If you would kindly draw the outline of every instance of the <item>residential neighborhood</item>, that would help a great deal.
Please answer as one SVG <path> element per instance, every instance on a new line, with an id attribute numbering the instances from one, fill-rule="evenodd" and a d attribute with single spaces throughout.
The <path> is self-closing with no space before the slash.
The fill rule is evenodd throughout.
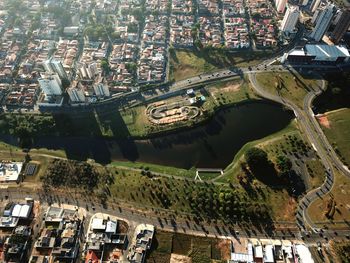
<path id="1" fill-rule="evenodd" d="M 76 1 L 70 3 L 69 13 L 65 13 L 66 21 L 51 10 L 62 11 L 65 7 L 62 3 L 52 8 L 49 3 L 45 3 L 46 10 L 32 19 L 26 17 L 17 23 L 16 27 L 6 24 L 6 12 L 2 17 L 0 60 L 0 82 L 11 84 L 6 92 L 12 92 L 10 105 L 22 106 L 28 110 L 60 107 L 67 103 L 71 105 L 96 103 L 109 97 L 117 96 L 148 84 L 169 82 L 169 48 L 195 50 L 198 40 L 203 47 L 226 48 L 233 51 L 245 49 L 276 48 L 279 38 L 276 21 L 272 20 L 274 10 L 269 2 L 244 0 L 221 1 L 215 0 L 194 2 L 181 0 L 169 3 L 163 0 L 131 1 L 99 1 L 92 7 L 92 1 Z M 60 85 L 62 92 L 54 97 L 49 93 L 37 94 L 37 90 L 28 97 L 25 87 L 16 87 L 17 83 L 30 83 L 30 85 L 47 76 L 46 72 L 58 74 L 63 81 Z M 40 2 L 23 1 L 23 5 L 30 10 L 32 16 L 40 11 Z M 94 92 L 94 86 L 105 85 L 110 89 L 101 96 Z M 51 59 L 60 63 L 60 72 L 51 69 L 46 66 Z M 92 15 L 79 17 L 78 13 L 84 10 L 90 10 Z M 22 93 L 16 103 L 13 97 L 14 93 Z M 69 95 L 69 101 L 62 100 L 64 93 Z M 145 6 L 145 14 L 138 12 Z M 44 87 L 40 86 L 41 90 L 46 90 Z M 97 30 L 93 30 L 94 23 Z M 34 91 L 34 84 L 30 89 Z"/>
<path id="2" fill-rule="evenodd" d="M 160 236 L 166 234 L 152 225 L 143 223 L 134 225 L 112 215 L 101 213 L 89 213 L 84 209 L 69 205 L 44 205 L 27 197 L 23 202 L 7 202 L 5 207 L 1 207 L 0 228 L 0 261 L 17 263 L 26 262 L 36 263 L 49 262 L 73 262 L 81 258 L 83 262 L 92 263 L 98 262 L 137 263 L 145 263 L 154 247 L 154 239 L 157 239 L 158 231 Z M 288 240 L 245 238 L 229 239 L 222 237 L 222 241 L 228 249 L 226 262 L 244 262 L 248 263 L 257 262 L 314 262 L 308 245 L 300 241 Z"/>

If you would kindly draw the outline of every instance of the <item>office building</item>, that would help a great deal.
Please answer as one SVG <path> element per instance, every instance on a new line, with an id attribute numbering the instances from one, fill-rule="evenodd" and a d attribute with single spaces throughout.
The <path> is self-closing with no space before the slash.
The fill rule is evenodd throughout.
<path id="1" fill-rule="evenodd" d="M 321 0 L 313 0 L 313 1 L 310 6 L 310 9 L 312 13 L 314 13 L 320 5 L 321 4 Z"/>
<path id="2" fill-rule="evenodd" d="M 350 9 L 343 11 L 341 15 L 339 20 L 330 36 L 330 39 L 336 44 L 338 44 L 341 39 L 342 39 L 344 35 L 347 31 L 350 25 Z"/>
<path id="3" fill-rule="evenodd" d="M 74 103 L 85 102 L 85 95 L 83 90 L 81 89 L 76 88 L 72 87 L 67 90 L 70 100 Z"/>
<path id="4" fill-rule="evenodd" d="M 43 77 L 38 79 L 38 80 L 40 87 L 46 96 L 57 96 L 62 95 L 63 91 L 62 88 L 62 84 L 60 79 L 58 75 L 56 74 L 47 74 L 43 75 Z"/>
<path id="5" fill-rule="evenodd" d="M 309 2 L 309 0 L 302 0 L 299 2 L 301 6 L 307 6 Z"/>
<path id="6" fill-rule="evenodd" d="M 277 12 L 282 13 L 284 13 L 286 7 L 287 1 L 288 0 L 276 0 L 276 6 Z"/>
<path id="7" fill-rule="evenodd" d="M 339 9 L 338 8 L 331 23 L 331 25 L 336 26 L 339 21 L 343 13 L 343 11 Z"/>
<path id="8" fill-rule="evenodd" d="M 317 10 L 315 11 L 311 20 L 312 25 L 315 26 L 318 18 L 319 18 L 322 10 L 322 8 L 317 8 L 319 9 L 315 9 Z"/>
<path id="9" fill-rule="evenodd" d="M 109 97 L 110 95 L 110 93 L 108 85 L 102 83 L 98 83 L 98 84 L 94 86 L 94 91 L 97 97 Z"/>
<path id="10" fill-rule="evenodd" d="M 328 29 L 334 15 L 335 11 L 334 5 L 332 4 L 327 4 L 326 6 L 322 7 L 321 8 L 318 16 L 315 20 L 315 26 L 310 36 L 310 38 L 316 41 L 320 41 Z"/>
<path id="11" fill-rule="evenodd" d="M 291 33 L 295 32 L 295 28 L 299 18 L 300 11 L 298 6 L 288 6 L 287 10 L 282 22 L 280 29 L 283 32 L 287 35 L 291 34 Z"/>
<path id="12" fill-rule="evenodd" d="M 46 60 L 43 64 L 45 71 L 49 73 L 54 73 L 58 74 L 61 79 L 68 79 L 67 73 L 66 72 L 63 66 L 61 62 L 62 61 L 56 60 L 51 57 L 50 59 Z"/>

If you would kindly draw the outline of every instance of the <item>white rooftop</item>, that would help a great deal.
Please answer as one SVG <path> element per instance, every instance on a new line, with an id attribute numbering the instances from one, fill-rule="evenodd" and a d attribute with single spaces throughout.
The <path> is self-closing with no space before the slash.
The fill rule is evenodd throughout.
<path id="1" fill-rule="evenodd" d="M 272 263 L 276 262 L 274 260 L 273 249 L 273 245 L 266 245 L 265 248 L 264 262 L 268 263 Z"/>
<path id="2" fill-rule="evenodd" d="M 106 229 L 105 232 L 108 233 L 116 233 L 117 227 L 117 222 L 115 221 L 108 221 L 106 225 Z"/>
<path id="3" fill-rule="evenodd" d="M 11 215 L 13 216 L 11 217 L 25 218 L 29 217 L 31 211 L 31 207 L 29 205 L 25 204 L 26 205 L 16 204 L 14 207 Z"/>
<path id="4" fill-rule="evenodd" d="M 9 163 L 5 162 L 0 162 L 0 182 L 6 182 L 17 181 L 20 173 L 22 169 L 23 165 L 23 163 L 21 162 L 13 162 Z"/>
<path id="5" fill-rule="evenodd" d="M 314 263 L 314 261 L 312 257 L 309 249 L 304 245 L 298 244 L 300 245 L 296 245 L 295 247 L 300 260 L 298 261 L 301 263 Z"/>
<path id="6" fill-rule="evenodd" d="M 255 257 L 258 258 L 263 258 L 263 251 L 262 246 L 255 246 L 254 250 L 255 248 Z"/>
<path id="7" fill-rule="evenodd" d="M 103 223 L 103 219 L 101 218 L 93 218 L 91 225 L 91 230 L 104 230 L 106 229 L 106 225 L 104 224 Z"/>

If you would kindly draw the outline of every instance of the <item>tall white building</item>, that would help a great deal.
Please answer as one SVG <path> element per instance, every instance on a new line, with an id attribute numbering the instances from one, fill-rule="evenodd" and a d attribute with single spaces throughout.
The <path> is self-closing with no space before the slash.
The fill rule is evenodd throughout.
<path id="1" fill-rule="evenodd" d="M 68 77 L 66 71 L 65 71 L 63 66 L 61 62 L 62 61 L 56 60 L 51 57 L 50 59 L 46 60 L 43 64 L 45 71 L 49 73 L 57 73 L 61 79 L 68 79 Z"/>
<path id="2" fill-rule="evenodd" d="M 79 69 L 80 75 L 83 79 L 94 79 L 96 75 L 98 75 L 99 72 L 98 71 L 97 64 L 95 63 L 88 64 L 88 66 L 85 62 L 84 65 L 83 63 Z"/>
<path id="3" fill-rule="evenodd" d="M 309 1 L 310 0 L 304 0 L 300 1 L 300 3 L 303 7 L 304 6 L 308 5 Z"/>
<path id="4" fill-rule="evenodd" d="M 94 86 L 94 90 L 97 97 L 109 97 L 110 95 L 110 93 L 108 85 L 106 85 L 102 83 L 98 83 L 98 84 Z"/>
<path id="5" fill-rule="evenodd" d="M 282 23 L 280 29 L 280 30 L 288 35 L 294 32 L 295 30 L 296 25 L 299 19 L 300 11 L 298 6 L 288 6 L 286 13 L 282 21 Z"/>
<path id="6" fill-rule="evenodd" d="M 312 18 L 311 21 L 314 26 L 315 26 L 316 23 L 318 18 L 319 18 L 320 14 L 322 10 L 322 8 L 318 8 L 314 13 Z"/>
<path id="7" fill-rule="evenodd" d="M 310 36 L 310 38 L 316 41 L 320 41 L 328 29 L 333 17 L 335 12 L 335 8 L 333 4 L 328 4 L 320 9 L 320 13 L 315 21 L 315 26 Z"/>
<path id="8" fill-rule="evenodd" d="M 72 102 L 74 103 L 85 102 L 85 95 L 83 90 L 81 89 L 76 88 L 72 87 L 72 88 L 67 89 L 68 94 L 71 101 Z"/>
<path id="9" fill-rule="evenodd" d="M 62 84 L 60 79 L 58 75 L 56 74 L 47 74 L 40 78 L 38 80 L 39 84 L 42 90 L 45 94 L 45 95 L 50 96 L 56 95 L 57 96 L 62 95 L 63 91 L 62 88 Z"/>
<path id="10" fill-rule="evenodd" d="M 282 13 L 284 13 L 286 7 L 287 1 L 288 0 L 276 0 L 275 5 L 276 3 L 276 6 L 277 12 Z"/>
<path id="11" fill-rule="evenodd" d="M 313 0 L 313 2 L 311 4 L 310 9 L 312 13 L 314 13 L 320 5 L 321 4 L 321 0 Z"/>

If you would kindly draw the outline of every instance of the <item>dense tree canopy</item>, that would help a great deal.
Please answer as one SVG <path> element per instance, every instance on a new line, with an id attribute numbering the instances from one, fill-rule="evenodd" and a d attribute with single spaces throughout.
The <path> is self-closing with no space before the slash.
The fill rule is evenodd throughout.
<path id="1" fill-rule="evenodd" d="M 99 175 L 96 170 L 93 166 L 85 162 L 80 162 L 72 160 L 66 160 L 54 159 L 50 164 L 47 169 L 45 174 L 40 178 L 44 185 L 55 187 L 66 186 L 74 188 L 81 188 L 91 190 L 98 186 L 99 180 Z"/>
<path id="2" fill-rule="evenodd" d="M 266 166 L 269 162 L 267 154 L 264 150 L 261 149 L 256 147 L 251 147 L 253 148 L 248 149 L 246 153 L 245 154 L 245 158 L 247 163 L 251 169 L 255 169 L 260 168 Z"/>

